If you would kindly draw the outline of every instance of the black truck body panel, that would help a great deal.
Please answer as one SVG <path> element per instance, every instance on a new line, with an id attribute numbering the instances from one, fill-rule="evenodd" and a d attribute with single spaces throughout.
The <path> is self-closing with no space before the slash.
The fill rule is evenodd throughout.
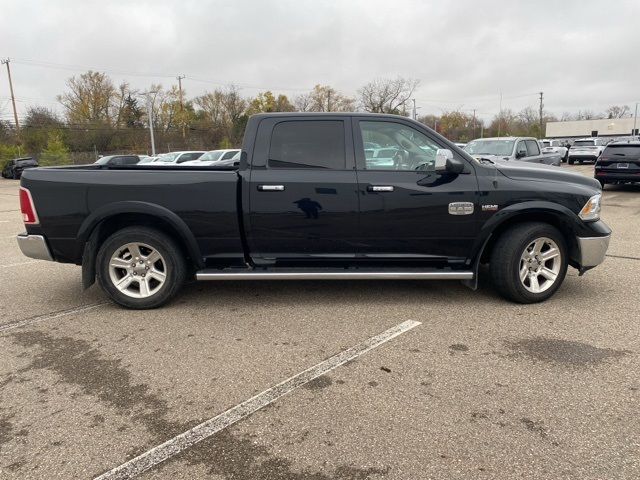
<path id="1" fill-rule="evenodd" d="M 27 234 L 44 235 L 56 261 L 80 264 L 91 260 L 93 248 L 85 249 L 88 240 L 107 223 L 141 220 L 169 230 L 179 239 L 195 267 L 257 266 L 272 267 L 347 265 L 405 265 L 412 268 L 474 269 L 491 237 L 508 222 L 547 219 L 568 235 L 587 237 L 607 236 L 611 231 L 601 222 L 584 222 L 577 216 L 580 210 L 600 189 L 599 182 L 549 166 L 478 163 L 455 145 L 423 125 L 403 117 L 385 115 L 339 114 L 260 114 L 250 118 L 245 134 L 239 168 L 192 167 L 143 165 L 26 169 L 20 184 L 31 192 L 41 223 L 27 226 Z M 454 159 L 464 164 L 462 174 L 421 170 L 366 169 L 362 134 L 358 126 L 360 121 L 379 121 L 405 126 L 429 138 L 439 148 L 452 150 Z M 273 130 L 281 123 L 298 121 L 332 122 L 344 131 L 344 166 L 337 169 L 270 167 Z M 449 204 L 459 202 L 473 204 L 472 214 L 452 215 Z M 382 185 L 387 191 L 373 191 Z"/>

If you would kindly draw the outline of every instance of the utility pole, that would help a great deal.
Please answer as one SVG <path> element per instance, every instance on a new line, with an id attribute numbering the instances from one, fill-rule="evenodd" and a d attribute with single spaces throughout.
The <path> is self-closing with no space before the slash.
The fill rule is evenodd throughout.
<path id="1" fill-rule="evenodd" d="M 633 127 L 632 136 L 637 136 L 637 132 L 636 127 L 637 123 L 638 107 L 638 102 L 636 102 L 635 107 L 634 120 Z"/>
<path id="2" fill-rule="evenodd" d="M 10 69 L 10 60 L 11 59 L 7 58 L 3 60 L 2 59 L 1 63 L 6 65 L 7 71 L 10 90 L 11 99 L 13 108 L 14 118 L 16 127 L 16 131 L 18 134 L 20 129 L 16 107 L 14 94 Z"/>
<path id="3" fill-rule="evenodd" d="M 147 108 L 149 125 L 152 156 L 156 155 L 155 143 L 154 132 L 154 127 L 153 106 L 155 100 L 155 96 L 159 92 L 155 91 L 149 92 L 143 92 L 142 95 L 146 96 L 147 104 Z M 151 98 L 151 94 L 154 94 L 153 99 Z"/>
<path id="4" fill-rule="evenodd" d="M 501 128 L 503 119 L 502 114 L 502 102 L 503 96 L 501 91 L 500 93 L 499 113 L 498 132 L 498 137 L 500 137 L 501 133 Z"/>
<path id="5" fill-rule="evenodd" d="M 415 120 L 417 120 L 417 118 L 416 101 L 414 97 L 412 100 L 413 105 L 412 116 L 412 118 Z"/>
<path id="6" fill-rule="evenodd" d="M 331 112 L 331 90 L 330 87 L 327 91 L 327 112 Z"/>
<path id="7" fill-rule="evenodd" d="M 184 109 L 183 100 L 182 89 L 181 80 L 185 78 L 185 75 L 179 75 L 175 78 L 177 78 L 179 85 L 179 95 L 180 109 L 181 119 L 182 129 L 182 133 L 183 141 L 186 137 L 185 127 L 184 122 L 184 114 L 183 116 Z"/>
<path id="8" fill-rule="evenodd" d="M 473 109 L 473 137 L 475 140 L 476 134 L 476 109 Z"/>
<path id="9" fill-rule="evenodd" d="M 544 138 L 543 127 L 543 92 L 539 92 L 540 98 L 539 114 L 540 130 L 540 138 Z"/>

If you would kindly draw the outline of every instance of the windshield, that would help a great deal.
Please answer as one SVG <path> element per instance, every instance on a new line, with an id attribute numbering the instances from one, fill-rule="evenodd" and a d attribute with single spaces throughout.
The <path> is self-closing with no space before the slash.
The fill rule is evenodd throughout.
<path id="1" fill-rule="evenodd" d="M 593 146 L 595 145 L 595 141 L 591 140 L 579 140 L 574 142 L 573 146 Z"/>
<path id="2" fill-rule="evenodd" d="M 214 150 L 216 151 L 211 151 L 207 152 L 201 156 L 200 156 L 198 160 L 201 161 L 215 161 L 219 160 L 223 152 L 224 151 L 218 150 Z"/>
<path id="3" fill-rule="evenodd" d="M 542 141 L 543 146 L 546 147 L 550 147 L 552 145 L 550 141 Z"/>
<path id="4" fill-rule="evenodd" d="M 167 153 L 169 154 L 165 154 L 159 157 L 157 161 L 160 162 L 171 162 L 175 161 L 175 160 L 179 154 L 177 153 Z"/>
<path id="5" fill-rule="evenodd" d="M 479 155 L 483 154 L 501 156 L 509 156 L 513 152 L 514 140 L 474 140 L 466 145 L 463 150 L 472 155 Z"/>

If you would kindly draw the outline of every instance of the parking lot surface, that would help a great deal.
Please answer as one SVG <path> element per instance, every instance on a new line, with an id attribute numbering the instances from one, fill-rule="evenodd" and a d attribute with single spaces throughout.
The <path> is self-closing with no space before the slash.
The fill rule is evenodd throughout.
<path id="1" fill-rule="evenodd" d="M 479 291 L 473 292 L 456 282 L 252 282 L 192 283 L 166 308 L 150 311 L 128 311 L 111 304 L 96 286 L 82 292 L 78 267 L 28 259 L 20 254 L 14 236 L 23 229 L 18 204 L 18 182 L 6 180 L 0 183 L 0 479 L 95 478 L 323 361 L 409 320 L 420 324 L 277 398 L 264 407 L 146 470 L 139 479 L 450 479 L 474 478 L 607 479 L 640 477 L 640 286 L 640 186 L 606 186 L 602 217 L 614 231 L 606 263 L 580 277 L 572 268 L 560 291 L 544 304 L 516 305 L 502 300 L 482 277 Z M 561 167 L 592 175 L 592 164 Z"/>

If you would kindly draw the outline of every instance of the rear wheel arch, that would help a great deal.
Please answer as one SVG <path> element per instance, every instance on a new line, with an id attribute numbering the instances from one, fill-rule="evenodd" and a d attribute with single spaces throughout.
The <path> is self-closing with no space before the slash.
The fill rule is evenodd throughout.
<path id="1" fill-rule="evenodd" d="M 186 260 L 189 265 L 197 269 L 203 267 L 203 260 L 195 238 L 185 223 L 174 213 L 161 207 L 137 206 L 128 205 L 112 209 L 107 213 L 101 214 L 97 211 L 85 220 L 78 234 L 79 242 L 82 247 L 82 265 L 83 269 L 82 278 L 84 288 L 91 286 L 95 280 L 96 269 L 95 262 L 98 250 L 103 242 L 116 231 L 133 226 L 146 227 L 161 231 L 173 239 L 183 252 Z"/>

